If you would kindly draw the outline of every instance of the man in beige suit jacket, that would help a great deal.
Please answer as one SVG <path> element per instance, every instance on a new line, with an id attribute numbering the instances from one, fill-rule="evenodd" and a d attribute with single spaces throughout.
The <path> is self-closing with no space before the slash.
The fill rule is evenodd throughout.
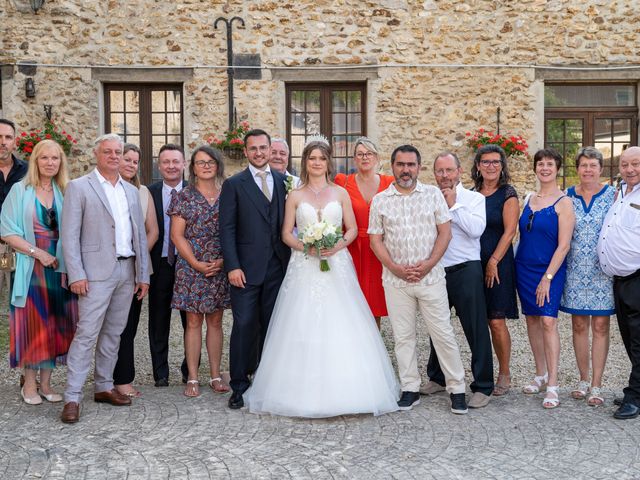
<path id="1" fill-rule="evenodd" d="M 69 183 L 65 193 L 61 236 L 70 289 L 79 296 L 79 319 L 77 330 L 67 356 L 67 382 L 65 392 L 65 404 L 61 417 L 64 423 L 76 423 L 79 419 L 79 406 L 82 396 L 82 389 L 90 368 L 92 351 L 95 344 L 95 401 L 119 406 L 131 404 L 130 398 L 117 392 L 113 385 L 113 371 L 117 359 L 120 336 L 126 325 L 130 304 L 134 294 L 141 298 L 147 294 L 149 277 L 145 228 L 137 189 L 120 177 L 118 171 L 123 149 L 123 141 L 117 134 L 106 134 L 95 141 L 96 170 Z"/>

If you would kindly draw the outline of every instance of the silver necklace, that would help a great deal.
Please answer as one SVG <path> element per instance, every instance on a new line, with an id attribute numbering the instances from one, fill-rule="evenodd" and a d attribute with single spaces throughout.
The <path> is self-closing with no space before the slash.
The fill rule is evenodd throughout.
<path id="1" fill-rule="evenodd" d="M 320 193 L 326 189 L 329 185 L 328 182 L 326 185 L 319 190 L 317 192 L 309 183 L 307 186 L 314 194 L 316 198 L 318 197 Z"/>

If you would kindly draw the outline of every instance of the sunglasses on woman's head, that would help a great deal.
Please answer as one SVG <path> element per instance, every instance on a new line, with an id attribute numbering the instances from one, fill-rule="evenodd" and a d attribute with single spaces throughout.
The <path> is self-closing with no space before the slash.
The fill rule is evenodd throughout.
<path id="1" fill-rule="evenodd" d="M 529 214 L 528 218 L 528 222 L 526 228 L 527 232 L 530 232 L 532 227 L 534 217 L 535 213 L 533 212 Z"/>

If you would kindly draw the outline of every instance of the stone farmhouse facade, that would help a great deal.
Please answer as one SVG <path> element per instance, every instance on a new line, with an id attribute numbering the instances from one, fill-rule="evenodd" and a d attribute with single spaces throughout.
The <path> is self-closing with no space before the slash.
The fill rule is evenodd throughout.
<path id="1" fill-rule="evenodd" d="M 232 44 L 234 56 L 234 118 L 288 139 L 292 147 L 291 168 L 296 172 L 305 136 L 320 132 L 332 139 L 339 171 L 353 167 L 349 152 L 357 136 L 368 135 L 379 145 L 385 171 L 394 146 L 412 142 L 423 153 L 423 180 L 432 181 L 432 160 L 439 151 L 454 150 L 463 161 L 466 185 L 472 156 L 464 133 L 481 128 L 524 136 L 532 152 L 548 144 L 567 156 L 562 182 L 568 185 L 572 179 L 572 156 L 580 146 L 596 144 L 606 155 L 605 181 L 617 174 L 617 156 L 628 145 L 638 145 L 638 83 L 640 79 L 640 11 L 637 0 L 189 0 L 46 0 L 36 14 L 29 0 L 0 0 L 0 22 L 2 26 L 0 115 L 14 120 L 22 131 L 41 127 L 45 119 L 43 105 L 51 105 L 54 120 L 79 140 L 70 157 L 73 177 L 90 170 L 92 141 L 98 135 L 112 130 L 143 146 L 142 177 L 147 183 L 158 177 L 152 161 L 162 143 L 182 143 L 188 152 L 213 134 L 220 136 L 228 127 L 227 29 L 218 17 L 243 19 L 232 22 Z M 530 160 L 514 160 L 510 164 L 515 183 L 521 193 L 535 185 Z M 229 172 L 242 167 L 242 160 L 229 160 Z"/>

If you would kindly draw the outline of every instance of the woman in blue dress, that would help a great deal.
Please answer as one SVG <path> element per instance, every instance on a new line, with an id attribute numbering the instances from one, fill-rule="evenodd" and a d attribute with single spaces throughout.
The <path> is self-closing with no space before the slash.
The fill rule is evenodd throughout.
<path id="1" fill-rule="evenodd" d="M 578 386 L 570 394 L 575 399 L 586 399 L 589 406 L 603 405 L 604 401 L 601 391 L 603 373 L 609 349 L 609 337 L 610 315 L 614 313 L 613 282 L 611 278 L 605 275 L 600 266 L 596 250 L 600 230 L 605 217 L 614 200 L 615 189 L 608 185 L 602 186 L 599 181 L 603 166 L 603 155 L 593 147 L 583 147 L 576 156 L 576 166 L 580 183 L 568 189 L 567 194 L 573 202 L 576 219 L 576 223 L 567 260 L 567 275 L 560 310 L 572 314 L 573 342 L 580 379 Z M 592 376 L 590 379 L 589 362 L 590 351 L 589 338 L 590 327 L 593 335 L 592 352 Z"/>
<path id="2" fill-rule="evenodd" d="M 528 336 L 534 358 L 536 373 L 532 382 L 523 388 L 524 393 L 535 394 L 546 385 L 546 393 L 543 403 L 543 408 L 556 408 L 559 404 L 558 370 L 560 351 L 560 342 L 557 324 L 558 311 L 566 277 L 566 263 L 565 258 L 569 250 L 575 221 L 572 201 L 562 193 L 557 184 L 556 178 L 562 162 L 561 156 L 553 149 L 538 150 L 534 156 L 534 170 L 540 186 L 539 190 L 527 201 L 519 221 L 520 241 L 515 260 L 517 288 L 521 303 L 522 311 L 526 316 Z"/>

